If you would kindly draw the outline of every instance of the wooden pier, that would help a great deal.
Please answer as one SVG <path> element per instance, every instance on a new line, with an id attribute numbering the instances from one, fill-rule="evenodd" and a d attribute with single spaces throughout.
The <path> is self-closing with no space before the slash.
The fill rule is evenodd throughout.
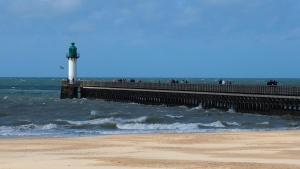
<path id="1" fill-rule="evenodd" d="M 66 81 L 62 81 L 61 94 L 61 99 L 70 98 L 76 98 L 101 99 L 112 101 L 129 102 L 134 102 L 144 104 L 158 104 L 175 105 L 198 106 L 200 105 L 204 108 L 216 108 L 226 110 L 231 109 L 231 108 L 238 112 L 257 113 L 271 115 L 283 115 L 287 114 L 296 115 L 300 115 L 300 87 L 282 86 L 247 85 L 237 85 L 199 84 L 164 83 L 129 82 L 115 82 L 93 81 L 79 81 L 76 83 L 71 85 Z"/>

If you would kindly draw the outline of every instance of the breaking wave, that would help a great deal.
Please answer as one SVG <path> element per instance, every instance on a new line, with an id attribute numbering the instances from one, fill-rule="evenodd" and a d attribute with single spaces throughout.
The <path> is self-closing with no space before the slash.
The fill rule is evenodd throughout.
<path id="1" fill-rule="evenodd" d="M 62 120 L 56 120 L 62 122 L 66 122 L 73 125 L 99 125 L 107 123 L 132 123 L 145 122 L 147 119 L 146 115 L 141 117 L 130 119 L 126 119 L 110 117 L 110 118 L 97 119 L 81 121 Z"/>
<path id="2" fill-rule="evenodd" d="M 225 125 L 230 126 L 240 126 L 240 124 L 236 122 L 223 122 Z"/>
<path id="3" fill-rule="evenodd" d="M 20 136 L 25 135 L 31 135 L 29 136 L 36 135 L 40 135 L 40 133 L 49 130 L 54 130 L 58 128 L 59 127 L 55 124 L 49 123 L 51 124 L 39 125 L 33 124 L 29 124 L 17 126 L 0 126 L 0 135 L 3 136 L 11 136 L 16 135 Z"/>
<path id="4" fill-rule="evenodd" d="M 165 130 L 184 131 L 196 131 L 200 129 L 203 129 L 203 127 L 208 128 L 206 127 L 213 128 L 225 128 L 226 126 L 220 121 L 214 121 L 216 122 L 208 123 L 180 123 L 162 124 L 154 124 L 136 123 L 118 124 L 117 123 L 117 128 L 127 130 Z"/>

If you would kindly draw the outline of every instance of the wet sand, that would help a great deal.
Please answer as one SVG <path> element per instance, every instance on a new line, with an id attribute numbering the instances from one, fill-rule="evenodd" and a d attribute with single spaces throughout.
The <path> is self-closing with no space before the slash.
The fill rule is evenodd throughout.
<path id="1" fill-rule="evenodd" d="M 63 138 L 18 138 L 0 139 L 0 169 L 95 169 L 103 168 L 108 169 L 125 169 L 129 168 L 140 169 L 148 168 L 167 169 L 196 169 L 200 168 L 217 169 L 236 169 L 240 168 L 253 169 L 261 168 L 268 169 L 280 169 L 285 168 L 289 169 L 300 168 L 300 131 L 277 131 L 275 132 L 253 132 L 231 133 L 197 134 L 165 134 L 106 136 Z"/>

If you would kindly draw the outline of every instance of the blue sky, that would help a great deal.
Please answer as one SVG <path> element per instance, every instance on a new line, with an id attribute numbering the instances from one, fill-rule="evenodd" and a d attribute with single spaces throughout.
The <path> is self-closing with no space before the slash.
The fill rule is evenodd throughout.
<path id="1" fill-rule="evenodd" d="M 0 0 L 0 76 L 35 76 L 39 77 L 58 76 L 62 77 L 66 76 L 66 70 L 59 69 L 60 64 L 67 67 L 66 53 L 70 42 L 76 42 L 81 56 L 79 60 L 78 71 L 79 76 L 104 77 L 128 76 L 133 77 L 280 77 L 300 77 L 300 0 L 295 0 Z"/>

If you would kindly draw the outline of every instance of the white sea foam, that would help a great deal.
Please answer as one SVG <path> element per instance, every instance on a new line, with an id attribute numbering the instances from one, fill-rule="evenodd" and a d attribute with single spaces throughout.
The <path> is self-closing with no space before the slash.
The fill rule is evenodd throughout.
<path id="1" fill-rule="evenodd" d="M 57 127 L 57 125 L 55 124 L 50 123 L 50 124 L 43 125 L 37 126 L 38 129 L 47 130 L 56 129 Z"/>
<path id="2" fill-rule="evenodd" d="M 0 126 L 0 131 L 1 135 L 5 134 L 6 133 L 10 133 L 14 131 L 13 127 L 7 126 Z"/>
<path id="3" fill-rule="evenodd" d="M 199 123 L 200 126 L 208 127 L 223 128 L 225 127 L 223 123 L 220 121 L 214 121 L 216 122 L 208 123 Z"/>
<path id="4" fill-rule="evenodd" d="M 8 96 L 4 96 L 3 99 L 3 100 L 7 100 L 8 98 Z"/>
<path id="5" fill-rule="evenodd" d="M 117 120 L 113 118 L 105 118 L 103 119 L 97 119 L 82 121 L 78 121 L 66 120 L 67 123 L 74 125 L 95 125 L 107 123 L 114 122 Z M 58 120 L 56 121 L 60 121 L 62 120 Z"/>
<path id="6" fill-rule="evenodd" d="M 198 130 L 198 123 L 193 123 L 185 124 L 181 123 L 163 124 L 153 124 L 135 123 L 128 123 L 126 124 L 117 124 L 117 126 L 119 129 L 128 130 L 176 130 L 183 131 Z"/>
<path id="7" fill-rule="evenodd" d="M 185 108 L 183 109 L 188 108 L 187 106 L 183 105 L 182 105 L 177 107 L 181 108 Z"/>
<path id="8" fill-rule="evenodd" d="M 190 110 L 189 108 L 189 111 L 200 110 L 204 109 L 203 108 L 201 104 L 199 106 L 191 108 Z"/>
<path id="9" fill-rule="evenodd" d="M 127 104 L 133 105 L 137 105 L 139 103 L 131 102 Z"/>
<path id="10" fill-rule="evenodd" d="M 222 128 L 226 127 L 219 121 L 215 121 L 217 122 L 207 123 L 181 123 L 163 124 L 154 124 L 136 123 L 123 123 L 117 124 L 117 128 L 125 130 L 165 130 L 184 131 L 196 131 L 200 130 L 199 126 L 211 127 L 218 128 Z"/>
<path id="11" fill-rule="evenodd" d="M 171 118 L 177 119 L 185 117 L 182 115 L 175 115 L 167 114 L 164 116 Z"/>
<path id="12" fill-rule="evenodd" d="M 258 123 L 256 124 L 260 125 L 269 125 L 271 123 L 267 121 Z"/>
<path id="13" fill-rule="evenodd" d="M 227 125 L 234 126 L 240 126 L 240 124 L 236 122 L 223 122 Z"/>
<path id="14" fill-rule="evenodd" d="M 58 128 L 57 127 L 57 125 L 55 124 L 50 123 L 50 124 L 41 125 L 29 124 L 17 126 L 0 126 L 0 136 L 13 136 L 13 135 L 17 136 L 21 136 L 32 135 L 30 136 L 36 135 L 47 134 L 44 132 L 54 129 Z"/>
<path id="15" fill-rule="evenodd" d="M 140 117 L 131 119 L 113 118 L 114 117 L 107 118 L 97 119 L 82 121 L 76 121 L 66 120 L 67 123 L 74 125 L 97 125 L 109 123 L 134 123 L 145 122 L 147 118 L 146 116 L 144 116 Z M 57 121 L 61 121 L 63 120 L 59 120 Z"/>
<path id="16" fill-rule="evenodd" d="M 95 116 L 99 113 L 95 110 L 92 110 L 90 113 L 91 116 Z"/>
<path id="17" fill-rule="evenodd" d="M 130 119 L 123 119 L 123 121 L 128 123 L 132 122 L 136 123 L 141 122 L 145 122 L 147 120 L 147 116 L 141 116 L 141 117 Z"/>
<path id="18" fill-rule="evenodd" d="M 27 124 L 13 127 L 13 129 L 18 130 L 49 130 L 57 128 L 57 125 L 56 124 L 48 123 L 50 124 L 40 125 L 33 124 L 31 123 L 32 124 Z"/>
<path id="19" fill-rule="evenodd" d="M 226 112 L 231 113 L 236 113 L 236 111 L 232 108 L 231 108 Z"/>

